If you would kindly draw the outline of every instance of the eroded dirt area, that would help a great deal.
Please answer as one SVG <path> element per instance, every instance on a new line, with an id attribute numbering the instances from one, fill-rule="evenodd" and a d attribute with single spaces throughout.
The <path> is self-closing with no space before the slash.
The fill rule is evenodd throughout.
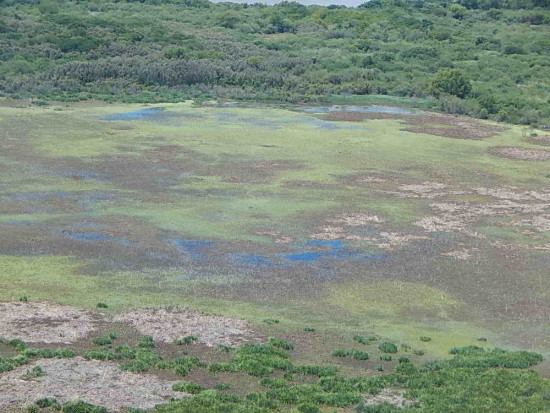
<path id="1" fill-rule="evenodd" d="M 47 343 L 72 343 L 87 336 L 94 331 L 101 317 L 97 313 L 79 308 L 61 305 L 51 302 L 6 302 L 0 304 L 0 337 L 10 340 L 17 339 L 32 343 L 38 342 Z"/>
<path id="2" fill-rule="evenodd" d="M 143 334 L 152 336 L 155 340 L 170 343 L 177 339 L 181 339 L 187 336 L 197 336 L 199 342 L 212 346 L 220 345 L 237 346 L 244 343 L 261 341 L 261 337 L 247 321 L 221 316 L 203 314 L 195 310 L 181 307 L 166 308 L 138 309 L 115 317 L 114 321 L 131 323 L 135 328 Z"/>
<path id="3" fill-rule="evenodd" d="M 190 397 L 187 393 L 173 391 L 171 387 L 175 382 L 160 379 L 152 374 L 135 374 L 120 370 L 117 364 L 92 360 L 86 360 L 80 357 L 69 359 L 42 359 L 0 375 L 0 411 L 7 411 L 23 408 L 39 399 L 50 397 L 56 398 L 58 402 L 65 402 L 79 400 L 108 408 L 111 412 L 122 412 L 129 407 L 149 409 L 158 404 L 165 403 L 174 398 Z M 28 378 L 27 371 L 36 367 L 40 367 L 45 374 L 41 377 Z"/>

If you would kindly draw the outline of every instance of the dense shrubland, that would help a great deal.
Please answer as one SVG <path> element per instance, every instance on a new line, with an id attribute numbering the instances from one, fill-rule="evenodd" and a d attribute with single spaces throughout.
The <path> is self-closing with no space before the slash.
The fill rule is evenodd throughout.
<path id="1" fill-rule="evenodd" d="M 100 350 L 93 350 L 85 354 L 86 358 L 122 361 L 120 368 L 138 373 L 154 368 L 159 369 L 173 369 L 175 374 L 186 375 L 177 371 L 177 365 L 192 368 L 207 368 L 213 374 L 220 372 L 243 372 L 258 378 L 258 391 L 239 396 L 226 391 L 231 386 L 219 384 L 212 389 L 193 381 L 179 381 L 172 386 L 173 390 L 190 393 L 194 397 L 175 400 L 155 408 L 156 413 L 205 412 L 265 413 L 285 411 L 302 412 L 319 412 L 328 407 L 353 409 L 363 413 L 407 412 L 423 413 L 450 412 L 546 412 L 550 406 L 550 383 L 535 371 L 527 369 L 543 360 L 539 354 L 523 351 L 509 351 L 472 346 L 451 349 L 452 358 L 433 361 L 419 365 L 410 360 L 410 354 L 401 349 L 398 362 L 388 374 L 370 374 L 359 377 L 347 377 L 339 374 L 337 368 L 328 366 L 297 366 L 293 360 L 293 347 L 286 340 L 270 339 L 271 344 L 259 345 L 243 345 L 231 351 L 230 360 L 225 369 L 209 369 L 222 363 L 207 364 L 191 357 L 165 361 L 152 347 L 113 347 L 113 343 L 102 345 Z M 72 358 L 76 354 L 69 350 L 42 350 L 30 349 L 21 340 L 1 341 L 0 343 L 20 352 L 16 355 L 0 359 L 0 372 L 6 372 L 29 363 L 34 359 L 46 357 Z M 70 413 L 102 413 L 108 410 L 80 401 L 60 403 L 55 399 L 51 397 L 37 400 L 26 409 L 33 413 L 55 411 Z M 403 395 L 406 405 L 398 408 L 390 404 L 366 405 L 363 400 L 379 393 L 386 388 Z M 28 371 L 34 379 L 46 373 L 35 368 Z M 146 369 L 126 368 L 128 363 L 142 363 Z M 290 350 L 280 349 L 280 343 L 286 343 Z M 144 411 L 129 408 L 128 413 Z M 141 342 L 150 340 L 144 337 Z M 384 371 L 380 365 L 377 370 Z"/>
<path id="2" fill-rule="evenodd" d="M 435 107 L 450 112 L 526 124 L 550 125 L 550 15 L 548 0 L 460 0 L 456 3 L 437 0 L 373 0 L 357 8 L 307 6 L 286 2 L 273 6 L 224 3 L 213 4 L 203 0 L 143 0 L 137 1 L 89 0 L 3 0 L 0 14 L 0 89 L 8 96 L 69 100 L 96 98 L 112 101 L 172 101 L 210 96 L 243 99 L 272 99 L 292 102 L 323 99 L 332 94 L 382 94 L 431 99 Z"/>

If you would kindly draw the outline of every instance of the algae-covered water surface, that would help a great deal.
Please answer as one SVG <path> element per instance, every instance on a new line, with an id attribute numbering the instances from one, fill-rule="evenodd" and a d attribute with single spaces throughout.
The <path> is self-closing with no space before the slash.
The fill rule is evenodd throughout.
<path id="1" fill-rule="evenodd" d="M 234 104 L 97 105 L 93 103 L 39 107 L 5 103 L 0 109 L 1 136 L 0 181 L 0 300 L 16 300 L 21 296 L 89 307 L 106 301 L 113 312 L 138 306 L 185 305 L 259 321 L 269 316 L 286 321 L 290 329 L 312 324 L 337 331 L 375 331 L 403 341 L 423 334 L 438 338 L 425 345 L 436 356 L 455 344 L 473 344 L 482 335 L 495 344 L 548 351 L 548 269 L 550 265 L 550 165 L 543 155 L 548 150 L 528 139 L 520 128 L 401 108 L 343 106 L 321 107 L 246 107 Z"/>

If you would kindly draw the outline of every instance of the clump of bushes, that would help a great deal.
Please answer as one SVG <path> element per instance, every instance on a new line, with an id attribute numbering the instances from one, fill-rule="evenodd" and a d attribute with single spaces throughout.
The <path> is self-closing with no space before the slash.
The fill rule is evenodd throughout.
<path id="1" fill-rule="evenodd" d="M 188 345 L 198 341 L 198 336 L 194 335 L 189 335 L 180 339 L 176 339 L 174 340 L 174 344 L 179 345 Z"/>
<path id="2" fill-rule="evenodd" d="M 198 394 L 204 390 L 206 389 L 200 385 L 193 382 L 189 382 L 183 381 L 181 382 L 176 383 L 171 387 L 174 391 L 190 393 L 195 395 Z"/>
<path id="3" fill-rule="evenodd" d="M 276 319 L 266 318 L 268 319 L 261 320 L 265 323 L 269 325 L 278 324 L 280 321 Z"/>
<path id="4" fill-rule="evenodd" d="M 40 366 L 36 366 L 31 369 L 28 369 L 25 375 L 25 379 L 29 379 L 38 378 L 44 376 L 45 376 L 45 372 L 43 370 Z"/>
<path id="5" fill-rule="evenodd" d="M 143 348 L 154 348 L 155 346 L 155 344 L 152 336 L 143 336 L 141 340 L 138 342 L 137 346 Z"/>
<path id="6" fill-rule="evenodd" d="M 96 305 L 97 308 L 101 308 L 105 309 L 109 307 L 108 306 L 106 303 L 102 302 L 98 302 Z"/>
<path id="7" fill-rule="evenodd" d="M 387 353 L 394 354 L 398 352 L 398 348 L 397 347 L 394 343 L 388 342 L 384 342 L 380 344 L 379 344 L 378 348 L 383 352 Z"/>
<path id="8" fill-rule="evenodd" d="M 272 338 L 269 338 L 268 342 L 271 346 L 279 348 L 286 350 L 292 350 L 294 349 L 294 345 L 283 339 L 279 339 L 271 337 Z"/>
<path id="9" fill-rule="evenodd" d="M 36 349 L 28 348 L 23 350 L 21 354 L 26 357 L 49 358 L 71 358 L 75 356 L 75 351 L 68 349 Z"/>
<path id="10" fill-rule="evenodd" d="M 350 355 L 350 351 L 349 350 L 341 349 L 336 349 L 332 351 L 331 355 L 337 357 L 346 357 Z"/>
<path id="11" fill-rule="evenodd" d="M 101 346 L 111 345 L 113 341 L 117 339 L 118 335 L 114 332 L 110 332 L 107 336 L 97 338 L 92 341 L 94 345 L 95 344 Z"/>
<path id="12" fill-rule="evenodd" d="M 430 342 L 432 340 L 431 337 L 425 336 L 420 336 L 419 339 L 424 342 Z"/>

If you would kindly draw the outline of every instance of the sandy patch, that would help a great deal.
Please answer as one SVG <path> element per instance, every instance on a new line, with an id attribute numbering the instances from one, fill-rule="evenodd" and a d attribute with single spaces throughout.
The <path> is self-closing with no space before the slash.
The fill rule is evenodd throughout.
<path id="1" fill-rule="evenodd" d="M 511 159 L 519 160 L 538 161 L 543 161 L 550 160 L 550 150 L 542 149 L 532 149 L 517 147 L 508 147 L 498 146 L 489 148 L 489 152 L 495 155 L 506 158 Z"/>
<path id="2" fill-rule="evenodd" d="M 343 214 L 336 218 L 330 220 L 327 222 L 338 224 L 342 224 L 348 226 L 364 226 L 369 225 L 375 223 L 380 223 L 384 222 L 384 220 L 375 215 L 367 214 L 369 213 L 360 212 L 356 213 L 349 213 Z"/>
<path id="3" fill-rule="evenodd" d="M 498 202 L 482 204 L 475 204 L 468 202 L 459 202 L 433 203 L 429 206 L 437 212 L 436 216 L 425 217 L 414 223 L 419 226 L 427 232 L 461 232 L 473 236 L 480 237 L 479 235 L 467 228 L 467 227 L 483 217 L 518 215 L 519 214 L 539 214 L 545 211 L 549 207 L 548 204 L 519 203 L 511 200 L 503 200 Z"/>
<path id="4" fill-rule="evenodd" d="M 514 220 L 507 224 L 509 226 L 522 227 L 526 226 L 531 227 L 536 231 L 541 232 L 545 232 L 550 231 L 550 214 L 544 214 L 542 215 L 538 215 L 530 218 L 519 220 Z"/>
<path id="5" fill-rule="evenodd" d="M 522 191 L 518 192 L 518 188 L 514 187 L 493 187 L 489 188 L 483 187 L 473 188 L 474 192 L 480 195 L 488 196 L 500 199 L 504 199 L 518 201 L 546 201 L 550 202 L 550 191 L 545 190 L 539 191 Z"/>
<path id="6" fill-rule="evenodd" d="M 162 380 L 152 375 L 131 373 L 120 370 L 117 364 L 84 359 L 78 357 L 71 359 L 42 359 L 31 364 L 22 366 L 0 376 L 0 411 L 9 411 L 10 408 L 23 407 L 41 398 L 54 397 L 60 402 L 79 400 L 105 407 L 114 412 L 122 411 L 126 407 L 130 407 L 146 409 L 152 408 L 157 404 L 168 402 L 172 398 L 190 397 L 185 393 L 172 391 L 171 387 L 174 382 Z M 46 374 L 41 377 L 30 379 L 25 378 L 26 371 L 38 365 Z"/>
<path id="7" fill-rule="evenodd" d="M 96 323 L 99 319 L 99 315 L 91 311 L 50 302 L 7 302 L 0 304 L 0 337 L 7 339 L 18 339 L 28 342 L 59 343 L 71 343 L 86 337 L 90 332 L 95 330 Z"/>
<path id="8" fill-rule="evenodd" d="M 393 232 L 382 232 L 378 234 L 378 237 L 372 238 L 367 239 L 371 241 L 380 248 L 390 250 L 403 247 L 411 243 L 416 241 L 430 239 L 426 236 L 415 235 L 411 234 L 405 234 Z"/>
<path id="9" fill-rule="evenodd" d="M 337 226 L 322 226 L 324 227 L 317 228 L 315 233 L 311 234 L 310 237 L 312 239 L 323 240 L 325 241 L 342 239 L 346 237 L 345 231 L 343 227 Z"/>
<path id="10" fill-rule="evenodd" d="M 414 400 L 406 400 L 403 395 L 405 392 L 391 389 L 384 389 L 376 395 L 372 395 L 368 394 L 363 396 L 364 404 L 367 406 L 371 406 L 384 403 L 388 403 L 393 405 L 397 407 L 406 407 L 415 402 Z"/>
<path id="11" fill-rule="evenodd" d="M 182 307 L 171 307 L 169 308 L 149 308 L 139 309 L 123 314 L 117 315 L 113 320 L 117 322 L 129 322 L 142 334 L 152 336 L 155 340 L 170 343 L 176 339 L 191 335 L 199 336 L 199 341 L 209 346 L 222 345 L 236 346 L 248 342 L 258 342 L 261 338 L 247 321 L 216 315 L 205 315 L 195 310 Z"/>

